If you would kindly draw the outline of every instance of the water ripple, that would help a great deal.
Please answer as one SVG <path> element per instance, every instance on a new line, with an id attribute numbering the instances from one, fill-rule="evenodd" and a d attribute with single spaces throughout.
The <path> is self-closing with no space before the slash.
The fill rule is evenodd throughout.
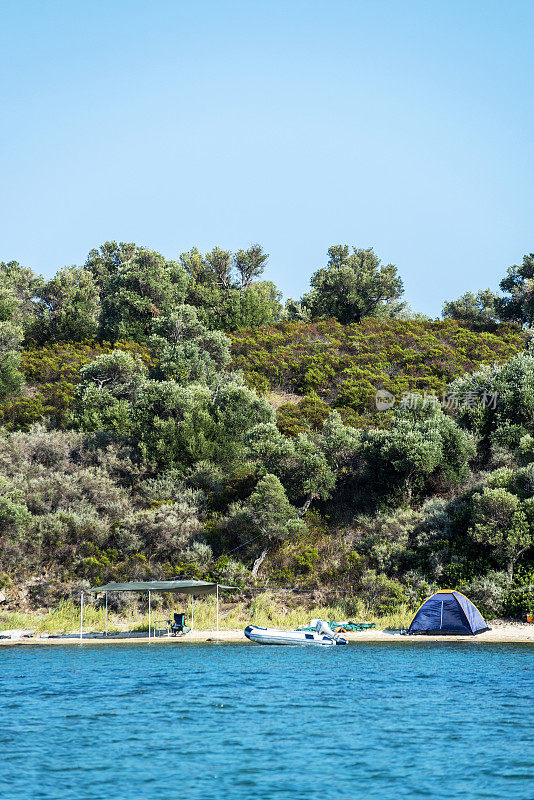
<path id="1" fill-rule="evenodd" d="M 405 800 L 416 798 L 478 800 L 501 797 L 511 800 L 526 800 L 531 794 L 534 765 L 531 742 L 534 648 L 528 645 L 489 645 L 470 643 L 399 643 L 394 645 L 370 643 L 326 650 L 207 644 L 158 647 L 139 645 L 3 649 L 0 654 L 0 745 L 3 757 L 0 772 L 0 799 L 11 800 L 137 800 L 140 796 L 158 800 L 252 800 Z"/>

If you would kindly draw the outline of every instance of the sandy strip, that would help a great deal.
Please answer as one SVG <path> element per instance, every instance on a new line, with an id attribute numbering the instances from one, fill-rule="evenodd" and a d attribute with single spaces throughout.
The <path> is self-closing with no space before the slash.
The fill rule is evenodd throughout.
<path id="1" fill-rule="evenodd" d="M 0 646 L 79 645 L 106 644 L 149 643 L 154 644 L 216 642 L 248 642 L 242 630 L 222 630 L 217 634 L 217 630 L 194 630 L 184 636 L 159 636 L 149 641 L 147 635 L 110 634 L 107 639 L 103 635 L 86 633 L 81 643 L 77 634 L 50 638 L 23 638 L 25 631 L 0 631 L 0 636 L 13 635 L 17 638 L 0 639 Z M 497 623 L 491 630 L 476 636 L 408 636 L 400 635 L 400 631 L 370 630 L 344 634 L 350 643 L 367 642 L 396 642 L 417 644 L 432 641 L 446 642 L 455 641 L 483 643 L 534 643 L 534 624 L 507 624 Z"/>

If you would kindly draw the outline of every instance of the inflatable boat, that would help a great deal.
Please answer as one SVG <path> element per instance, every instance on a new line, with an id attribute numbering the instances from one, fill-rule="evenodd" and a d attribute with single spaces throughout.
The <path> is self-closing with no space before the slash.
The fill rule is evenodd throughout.
<path id="1" fill-rule="evenodd" d="M 282 630 L 270 628 L 265 628 L 253 625 L 247 626 L 244 631 L 245 635 L 249 640 L 260 644 L 281 645 L 306 645 L 331 646 L 347 644 L 347 640 L 338 634 L 336 634 L 329 628 L 328 624 L 321 620 L 317 624 L 316 630 L 311 632 L 292 630 Z"/>

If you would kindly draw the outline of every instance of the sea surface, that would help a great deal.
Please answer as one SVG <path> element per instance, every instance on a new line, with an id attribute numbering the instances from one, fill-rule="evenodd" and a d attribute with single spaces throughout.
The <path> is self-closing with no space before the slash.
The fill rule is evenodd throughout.
<path id="1" fill-rule="evenodd" d="M 0 800 L 84 800 L 91 797 L 100 800 L 250 800 L 333 800 L 421 798 L 456 800 L 529 800 L 534 797 L 534 646 L 475 642 L 437 642 L 361 643 L 335 648 L 268 647 L 251 644 L 138 644 L 54 646 L 1 648 L 0 655 Z"/>

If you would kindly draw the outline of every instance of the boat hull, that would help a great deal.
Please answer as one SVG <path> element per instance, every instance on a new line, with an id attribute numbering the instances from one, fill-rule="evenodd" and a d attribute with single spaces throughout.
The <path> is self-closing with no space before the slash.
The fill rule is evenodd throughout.
<path id="1" fill-rule="evenodd" d="M 259 644 L 278 645 L 311 645 L 325 647 L 343 644 L 347 644 L 347 640 L 340 637 L 336 640 L 322 634 L 306 632 L 281 630 L 264 628 L 258 626 L 250 625 L 244 631 L 245 635 L 249 640 Z"/>

